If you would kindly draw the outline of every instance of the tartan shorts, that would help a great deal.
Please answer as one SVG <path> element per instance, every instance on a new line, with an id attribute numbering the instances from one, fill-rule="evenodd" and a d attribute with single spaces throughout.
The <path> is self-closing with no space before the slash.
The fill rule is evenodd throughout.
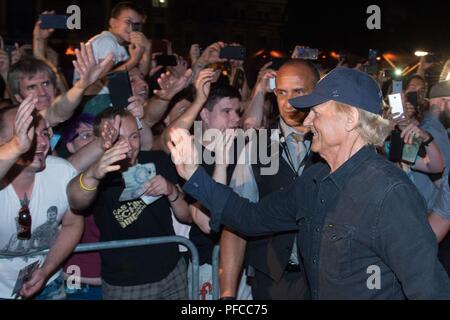
<path id="1" fill-rule="evenodd" d="M 114 286 L 107 283 L 103 280 L 102 284 L 103 298 L 105 300 L 184 300 L 188 299 L 187 280 L 187 269 L 185 260 L 181 257 L 173 271 L 171 271 L 167 277 L 161 280 L 156 282 L 133 286 Z"/>

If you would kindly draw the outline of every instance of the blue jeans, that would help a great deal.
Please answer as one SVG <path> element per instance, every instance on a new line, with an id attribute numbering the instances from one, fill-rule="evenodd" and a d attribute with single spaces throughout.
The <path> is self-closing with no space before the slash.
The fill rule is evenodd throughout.
<path id="1" fill-rule="evenodd" d="M 66 299 L 66 295 L 64 291 L 64 282 L 63 275 L 61 272 L 61 275 L 53 281 L 46 286 L 34 299 L 35 300 L 64 300 Z"/>
<path id="2" fill-rule="evenodd" d="M 67 300 L 102 300 L 102 287 L 100 286 L 95 286 L 87 284 L 81 284 L 81 287 L 78 289 L 70 289 L 66 287 L 65 286 L 65 291 L 67 298 Z"/>

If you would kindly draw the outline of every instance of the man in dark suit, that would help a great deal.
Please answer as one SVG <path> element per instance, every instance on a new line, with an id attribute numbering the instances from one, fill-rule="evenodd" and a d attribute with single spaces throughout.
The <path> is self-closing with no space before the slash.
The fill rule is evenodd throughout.
<path id="1" fill-rule="evenodd" d="M 239 161 L 234 172 L 230 185 L 237 193 L 253 202 L 258 202 L 258 200 L 273 192 L 284 188 L 291 184 L 304 171 L 311 159 L 310 147 L 311 142 L 307 137 L 307 130 L 302 124 L 308 112 L 295 110 L 287 100 L 312 92 L 319 79 L 319 74 L 315 67 L 307 61 L 299 60 L 290 60 L 282 66 L 276 74 L 276 87 L 274 91 L 276 95 L 280 118 L 269 132 L 267 154 L 274 154 L 278 167 L 273 170 L 274 161 L 266 165 L 262 165 L 261 158 L 254 161 L 248 153 L 252 149 L 251 142 L 246 146 L 247 158 L 246 165 Z M 224 229 L 221 239 L 220 270 L 221 299 L 245 298 L 241 292 L 237 292 L 239 278 L 245 257 L 251 279 L 253 298 L 258 300 L 277 299 L 299 299 L 308 297 L 308 286 L 306 282 L 302 260 L 297 256 L 296 239 L 296 232 L 284 232 L 267 237 L 255 238 L 245 238 L 229 229 Z M 268 77 L 261 77 L 264 79 L 256 85 L 252 106 L 262 110 L 263 106 L 255 106 L 254 102 L 258 99 L 258 95 L 265 95 L 268 89 Z M 257 138 L 253 143 L 259 143 Z M 265 100 L 260 99 L 262 105 Z M 264 174 L 269 171 L 273 171 L 269 174 Z M 260 132 L 257 137 L 264 133 Z"/>

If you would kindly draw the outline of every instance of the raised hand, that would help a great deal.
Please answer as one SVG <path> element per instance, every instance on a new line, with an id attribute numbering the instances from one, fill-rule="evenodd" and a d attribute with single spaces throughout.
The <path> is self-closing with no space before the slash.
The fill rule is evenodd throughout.
<path id="1" fill-rule="evenodd" d="M 120 125 L 121 123 L 121 119 L 119 115 L 116 115 L 112 124 L 109 120 L 104 121 L 101 127 L 100 138 L 102 141 L 102 145 L 105 150 L 107 150 L 111 148 L 117 140 L 119 136 Z"/>
<path id="2" fill-rule="evenodd" d="M 73 63 L 76 71 L 80 74 L 80 78 L 75 85 L 75 86 L 84 90 L 100 78 L 101 75 L 105 74 L 111 66 L 112 68 L 113 54 L 109 53 L 106 57 L 101 63 L 97 63 L 95 59 L 92 47 L 88 42 L 88 44 L 80 43 L 80 50 L 75 48 L 75 52 L 77 59 Z"/>
<path id="3" fill-rule="evenodd" d="M 141 60 L 143 53 L 144 55 L 145 47 L 143 46 L 134 44 L 130 44 L 128 47 L 130 56 L 130 60 L 132 60 L 138 62 Z"/>
<path id="4" fill-rule="evenodd" d="M 173 163 L 176 165 L 176 168 L 179 175 L 186 180 L 188 180 L 198 168 L 199 159 L 199 155 L 195 147 L 193 137 L 189 134 L 188 130 L 179 128 L 172 128 L 168 130 L 170 139 L 167 146 L 171 153 Z"/>
<path id="5" fill-rule="evenodd" d="M 402 130 L 401 136 L 406 144 L 412 144 L 415 137 L 416 138 L 425 141 L 429 139 L 430 135 L 425 131 L 418 127 L 417 123 L 412 123 Z"/>
<path id="6" fill-rule="evenodd" d="M 173 75 L 170 71 L 168 71 L 160 76 L 157 81 L 161 89 L 159 90 L 154 90 L 154 94 L 160 98 L 160 99 L 169 101 L 179 92 L 184 89 L 188 81 L 192 74 L 192 70 L 188 69 L 182 76 L 178 78 Z"/>
<path id="7" fill-rule="evenodd" d="M 34 126 L 32 126 L 33 120 L 33 114 L 38 98 L 30 94 L 21 104 L 18 109 L 15 119 L 14 132 L 13 140 L 17 149 L 19 154 L 22 154 L 26 152 L 30 149 L 34 136 Z"/>
<path id="8" fill-rule="evenodd" d="M 257 80 L 255 87 L 255 90 L 259 92 L 266 93 L 271 91 L 269 87 L 269 79 L 276 78 L 277 74 L 278 73 L 274 70 L 269 68 L 271 66 L 272 62 L 268 62 L 263 66 L 259 72 Z"/>
<path id="9" fill-rule="evenodd" d="M 103 155 L 89 170 L 91 171 L 90 174 L 93 178 L 99 181 L 105 177 L 107 173 L 108 173 L 120 170 L 120 165 L 115 163 L 123 160 L 127 157 L 127 153 L 131 150 L 130 145 L 124 140 L 119 140 L 113 147 L 106 151 Z"/>
<path id="10" fill-rule="evenodd" d="M 196 101 L 202 104 L 206 102 L 209 95 L 210 91 L 211 84 L 215 73 L 214 69 L 210 68 L 208 68 L 200 71 L 196 80 L 195 79 L 196 97 Z"/>
<path id="11" fill-rule="evenodd" d="M 175 77 L 180 77 L 185 74 L 185 73 L 188 69 L 188 65 L 186 61 L 183 57 L 176 55 L 177 65 L 175 66 L 168 66 L 167 69 L 172 72 L 171 73 L 175 75 Z"/>
<path id="12" fill-rule="evenodd" d="M 220 58 L 220 50 L 226 45 L 222 42 L 216 42 L 207 47 L 203 52 L 199 58 L 197 62 L 198 62 L 204 65 L 220 62 L 225 62 L 227 59 Z"/>
<path id="13" fill-rule="evenodd" d="M 130 33 L 130 43 L 136 46 L 144 47 L 143 48 L 147 51 L 151 51 L 151 48 L 152 44 L 150 40 L 146 38 L 146 37 L 142 32 L 138 32 L 134 31 Z"/>
<path id="14" fill-rule="evenodd" d="M 145 98 L 136 94 L 128 99 L 129 104 L 126 109 L 135 117 L 139 119 L 142 119 L 144 115 L 144 108 Z"/>
<path id="15" fill-rule="evenodd" d="M 38 20 L 35 24 L 33 31 L 33 39 L 38 40 L 46 40 L 51 36 L 54 31 L 54 29 L 41 29 L 41 25 L 42 21 L 40 20 Z M 49 14 L 47 15 L 51 15 L 55 13 L 55 11 L 53 10 L 51 11 L 46 11 L 42 12 L 42 15 Z"/>

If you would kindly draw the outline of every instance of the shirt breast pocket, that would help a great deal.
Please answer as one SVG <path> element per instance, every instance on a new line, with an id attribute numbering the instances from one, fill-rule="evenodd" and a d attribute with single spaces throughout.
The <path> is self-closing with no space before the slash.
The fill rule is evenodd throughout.
<path id="1" fill-rule="evenodd" d="M 331 222 L 326 224 L 323 231 L 321 257 L 321 263 L 329 276 L 334 279 L 344 279 L 348 277 L 352 274 L 351 249 L 352 237 L 352 228 L 348 226 L 337 225 Z"/>

